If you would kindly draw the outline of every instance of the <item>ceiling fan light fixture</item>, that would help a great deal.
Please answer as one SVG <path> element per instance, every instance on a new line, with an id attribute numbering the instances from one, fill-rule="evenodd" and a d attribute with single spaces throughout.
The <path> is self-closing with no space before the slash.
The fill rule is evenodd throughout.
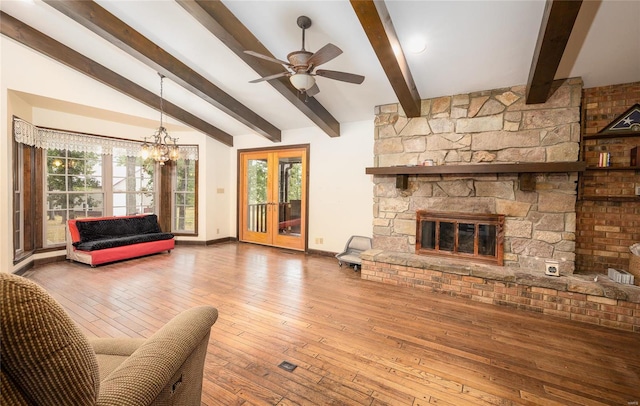
<path id="1" fill-rule="evenodd" d="M 305 50 L 305 30 L 311 26 L 311 20 L 305 16 L 300 16 L 297 21 L 298 26 L 302 29 L 302 49 L 298 51 L 293 51 L 287 55 L 288 62 L 277 59 L 272 56 L 260 54 L 254 51 L 246 50 L 244 52 L 255 57 L 281 65 L 285 68 L 284 72 L 268 75 L 249 82 L 254 83 L 278 79 L 287 75 L 293 87 L 300 92 L 305 94 L 306 98 L 313 97 L 320 92 L 315 79 L 315 75 L 334 80 L 357 84 L 361 84 L 364 80 L 364 76 L 344 72 L 321 69 L 314 70 L 319 66 L 332 60 L 344 52 L 334 44 L 328 43 L 324 46 L 314 53 Z"/>
<path id="2" fill-rule="evenodd" d="M 289 78 L 291 83 L 297 90 L 301 91 L 305 91 L 309 89 L 315 85 L 315 79 L 312 75 L 305 73 L 298 73 L 293 75 Z"/>

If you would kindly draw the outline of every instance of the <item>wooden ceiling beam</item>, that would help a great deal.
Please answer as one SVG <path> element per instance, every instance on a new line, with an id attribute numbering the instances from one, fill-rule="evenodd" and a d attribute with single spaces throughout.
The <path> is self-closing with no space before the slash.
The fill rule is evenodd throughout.
<path id="1" fill-rule="evenodd" d="M 176 0 L 180 5 L 208 30 L 262 77 L 283 72 L 283 67 L 277 64 L 259 59 L 246 54 L 244 50 L 251 50 L 275 58 L 263 44 L 247 29 L 220 0 Z M 294 88 L 286 76 L 278 79 L 268 81 L 275 89 L 326 133 L 331 137 L 340 137 L 340 124 L 314 97 L 307 98 Z"/>
<path id="2" fill-rule="evenodd" d="M 583 0 L 547 0 L 529 74 L 526 90 L 526 104 L 546 103 L 550 95 L 556 73 L 581 6 Z"/>
<path id="3" fill-rule="evenodd" d="M 281 131 L 276 127 L 257 114 L 173 56 L 161 48 L 93 1 L 44 0 L 44 2 L 105 39 L 137 59 L 141 61 L 190 91 L 259 134 L 275 142 L 281 141 Z"/>
<path id="4" fill-rule="evenodd" d="M 419 117 L 421 110 L 421 99 L 415 84 L 389 14 L 384 2 L 380 0 L 349 0 L 368 38 L 407 117 Z"/>
<path id="5" fill-rule="evenodd" d="M 160 109 L 160 97 L 92 60 L 27 25 L 4 12 L 0 11 L 0 33 L 16 41 L 100 82 L 154 109 Z M 163 104 L 164 113 L 169 116 L 191 127 L 228 146 L 233 146 L 233 136 L 215 127 L 198 117 L 165 100 Z"/>

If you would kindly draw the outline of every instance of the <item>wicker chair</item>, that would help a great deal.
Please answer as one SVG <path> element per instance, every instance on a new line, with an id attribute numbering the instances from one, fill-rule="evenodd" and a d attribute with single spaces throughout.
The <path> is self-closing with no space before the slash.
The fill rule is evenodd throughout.
<path id="1" fill-rule="evenodd" d="M 55 300 L 34 282 L 16 275 L 0 273 L 1 362 L 0 367 L 0 405 L 116 405 L 120 406 L 165 405 L 201 405 L 203 368 L 211 327 L 217 319 L 217 310 L 210 306 L 195 307 L 180 313 L 148 339 L 87 339 Z"/>

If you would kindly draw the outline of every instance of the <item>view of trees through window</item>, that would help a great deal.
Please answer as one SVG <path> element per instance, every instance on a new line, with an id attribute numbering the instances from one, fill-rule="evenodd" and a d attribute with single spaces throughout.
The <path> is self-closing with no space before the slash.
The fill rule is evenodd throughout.
<path id="1" fill-rule="evenodd" d="M 160 166 L 153 159 L 127 155 L 136 150 L 135 145 L 125 139 L 107 138 L 78 133 L 72 133 L 79 140 L 71 150 L 62 146 L 69 140 L 65 138 L 48 137 L 44 147 L 25 144 L 18 138 L 19 130 L 26 128 L 38 132 L 39 128 L 20 120 L 21 126 L 15 126 L 12 153 L 13 171 L 11 199 L 13 208 L 13 234 L 10 238 L 14 251 L 14 259 L 33 253 L 42 248 L 58 247 L 66 243 L 67 220 L 96 217 L 132 215 L 153 213 L 162 215 L 160 223 L 171 225 L 171 231 L 193 234 L 197 233 L 197 146 L 187 146 L 185 155 L 196 157 L 190 160 L 182 159 L 171 163 L 171 171 L 160 171 Z M 158 213 L 158 208 L 167 206 L 166 213 Z M 161 191 L 160 184 L 167 185 L 167 190 Z M 93 152 L 81 151 L 77 149 L 88 149 Z M 42 210 L 36 216 L 35 210 Z"/>
<path id="2" fill-rule="evenodd" d="M 55 149 L 48 149 L 46 153 L 46 188 L 45 245 L 51 245 L 65 242 L 65 227 L 67 219 L 100 216 L 104 213 L 104 195 L 102 177 L 102 158 L 99 154 Z"/>
<path id="3" fill-rule="evenodd" d="M 196 218 L 195 214 L 196 208 L 196 160 L 180 159 L 176 163 L 174 173 L 174 213 L 173 232 L 187 232 L 194 233 L 196 230 Z"/>
<path id="4" fill-rule="evenodd" d="M 108 215 L 129 215 L 155 212 L 155 162 L 150 159 L 144 160 L 139 157 L 127 157 L 115 150 L 113 157 L 89 152 L 83 152 L 55 149 L 48 149 L 46 153 L 46 210 L 44 231 L 45 237 L 45 247 L 65 243 L 66 220 L 71 219 L 93 217 Z M 105 174 L 110 174 L 110 180 L 104 179 Z"/>
<path id="5" fill-rule="evenodd" d="M 278 215 L 278 222 L 283 224 L 288 221 L 300 218 L 300 205 L 302 197 L 302 163 L 300 157 L 278 157 L 277 174 L 273 175 L 277 184 L 277 189 L 273 190 L 269 196 L 269 187 L 274 187 L 274 184 L 269 185 L 269 160 L 264 158 L 247 160 L 246 172 L 247 182 L 247 197 L 246 222 L 249 231 L 263 233 L 267 231 L 268 206 L 275 203 Z M 289 224 L 279 229 L 284 233 L 291 233 L 296 231 Z"/>
<path id="6" fill-rule="evenodd" d="M 14 255 L 19 255 L 23 252 L 24 244 L 23 226 L 24 204 L 23 202 L 24 174 L 20 169 L 13 172 L 13 214 L 14 234 L 13 232 Z M 13 157 L 13 161 L 18 168 L 23 168 L 23 144 L 21 144 L 14 142 Z"/>
<path id="7" fill-rule="evenodd" d="M 144 160 L 140 157 L 134 157 L 119 155 L 114 155 L 113 160 L 113 215 L 127 215 L 149 213 L 154 213 L 155 194 L 154 189 L 155 163 L 151 158 Z"/>
<path id="8" fill-rule="evenodd" d="M 286 202 L 290 202 L 293 200 L 301 200 L 302 192 L 302 164 L 299 158 L 295 158 L 295 161 L 285 162 L 280 163 L 281 168 L 284 173 L 283 179 L 286 184 L 284 188 L 284 195 L 281 201 Z"/>
<path id="9" fill-rule="evenodd" d="M 249 186 L 248 190 L 249 194 L 248 199 L 249 204 L 257 204 L 267 202 L 267 160 L 250 160 L 247 169 L 247 181 Z M 281 202 L 288 202 L 292 200 L 301 200 L 302 188 L 301 178 L 302 166 L 301 162 L 286 162 L 284 161 L 280 163 L 280 170 L 286 175 L 281 177 L 282 184 L 279 189 L 284 195 L 281 196 Z"/>
<path id="10" fill-rule="evenodd" d="M 248 204 L 259 204 L 267 202 L 267 173 L 268 169 L 267 160 L 258 159 L 260 160 L 253 159 L 248 162 L 247 172 L 248 192 Z"/>

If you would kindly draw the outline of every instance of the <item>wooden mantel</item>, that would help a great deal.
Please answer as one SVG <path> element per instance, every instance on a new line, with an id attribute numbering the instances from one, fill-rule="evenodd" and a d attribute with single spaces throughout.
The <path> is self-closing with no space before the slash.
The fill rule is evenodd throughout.
<path id="1" fill-rule="evenodd" d="M 448 174 L 452 175 L 469 174 L 515 173 L 520 174 L 520 186 L 521 190 L 533 190 L 535 187 L 535 179 L 531 174 L 538 173 L 581 172 L 585 170 L 587 164 L 583 161 L 575 162 L 538 162 L 516 163 L 490 163 L 468 164 L 425 166 L 402 166 L 380 167 L 370 167 L 366 168 L 366 174 L 375 175 L 396 175 L 396 187 L 402 189 L 406 189 L 408 185 L 408 176 L 412 175 L 416 176 L 423 175 L 437 175 Z"/>

